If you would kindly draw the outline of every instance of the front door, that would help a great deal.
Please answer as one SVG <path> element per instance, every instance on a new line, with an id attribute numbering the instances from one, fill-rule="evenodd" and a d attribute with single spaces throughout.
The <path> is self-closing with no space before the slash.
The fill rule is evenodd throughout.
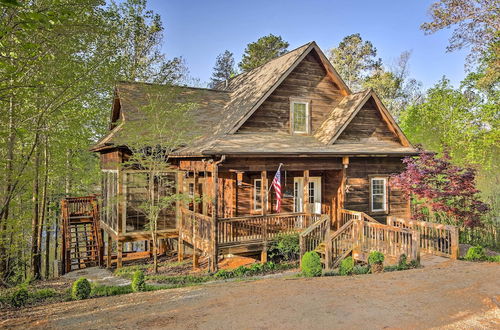
<path id="1" fill-rule="evenodd" d="M 309 177 L 309 198 L 310 212 L 312 213 L 321 214 L 321 177 Z M 294 212 L 304 212 L 303 208 L 304 200 L 303 202 L 304 192 L 304 177 L 294 177 Z"/>

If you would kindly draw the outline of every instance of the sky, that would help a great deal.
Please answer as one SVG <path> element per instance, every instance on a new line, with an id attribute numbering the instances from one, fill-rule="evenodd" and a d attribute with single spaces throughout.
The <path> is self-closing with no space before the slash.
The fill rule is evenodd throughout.
<path id="1" fill-rule="evenodd" d="M 165 29 L 163 44 L 163 50 L 168 57 L 181 56 L 185 59 L 191 75 L 203 82 L 209 81 L 217 55 L 227 49 L 234 53 L 236 62 L 240 60 L 246 45 L 265 35 L 272 34 L 279 35 L 290 44 L 289 51 L 311 41 L 315 41 L 324 52 L 335 46 L 346 36 L 355 33 L 360 33 L 363 39 L 371 41 L 377 49 L 378 55 L 387 64 L 393 63 L 402 52 L 408 50 L 412 52 L 410 63 L 410 73 L 412 77 L 422 82 L 425 89 L 432 86 L 445 75 L 454 85 L 458 85 L 465 75 L 464 64 L 467 50 L 450 53 L 445 52 L 452 30 L 444 30 L 432 35 L 425 35 L 419 26 L 430 19 L 426 12 L 433 0 L 352 0 L 348 1 L 292 0 L 254 0 L 250 1 L 236 0 L 149 0 L 148 7 L 161 15 Z"/>

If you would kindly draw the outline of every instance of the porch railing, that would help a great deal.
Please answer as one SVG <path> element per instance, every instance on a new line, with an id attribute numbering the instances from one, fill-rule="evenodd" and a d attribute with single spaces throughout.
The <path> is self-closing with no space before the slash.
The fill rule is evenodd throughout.
<path id="1" fill-rule="evenodd" d="M 183 208 L 181 210 L 181 215 L 179 226 L 179 233 L 183 239 L 195 247 L 205 252 L 209 252 L 211 249 L 211 244 L 213 236 L 212 223 L 212 219 L 211 217 Z"/>
<path id="2" fill-rule="evenodd" d="M 299 239 L 300 251 L 301 256 L 307 252 L 315 250 L 326 238 L 331 226 L 330 216 L 326 215 L 321 215 L 320 219 L 307 228 L 307 229 L 300 233 Z"/>
<path id="3" fill-rule="evenodd" d="M 271 240 L 281 234 L 287 234 L 299 232 L 305 228 L 309 227 L 313 223 L 320 219 L 320 215 L 301 213 L 284 213 L 280 214 L 276 214 L 236 217 L 232 218 L 222 218 L 217 220 L 218 245 L 236 245 L 242 243 L 265 241 Z"/>
<path id="4" fill-rule="evenodd" d="M 363 212 L 341 209 L 340 214 L 339 224 L 339 228 L 344 226 L 345 224 L 351 220 L 362 220 L 370 222 L 379 223 L 379 222 L 370 216 Z"/>
<path id="5" fill-rule="evenodd" d="M 424 221 L 410 220 L 389 216 L 387 219 L 387 224 L 393 226 L 401 228 L 416 230 L 420 233 L 419 238 L 419 246 L 422 251 L 436 255 L 448 257 L 455 259 L 459 258 L 459 232 L 458 228 L 454 226 L 434 223 Z"/>

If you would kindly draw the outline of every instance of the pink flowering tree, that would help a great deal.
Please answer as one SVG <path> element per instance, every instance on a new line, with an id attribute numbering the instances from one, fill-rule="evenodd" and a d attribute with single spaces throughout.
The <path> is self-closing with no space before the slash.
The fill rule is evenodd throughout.
<path id="1" fill-rule="evenodd" d="M 474 227 L 481 224 L 481 217 L 489 210 L 489 206 L 478 198 L 479 191 L 475 185 L 475 170 L 471 168 L 465 168 L 454 165 L 450 162 L 450 157 L 446 150 L 440 158 L 434 153 L 419 148 L 419 156 L 411 157 L 406 157 L 403 161 L 406 166 L 406 171 L 392 177 L 392 185 L 400 189 L 413 199 L 413 218 L 419 220 L 431 220 L 437 222 L 443 222 L 458 225 L 464 227 Z"/>

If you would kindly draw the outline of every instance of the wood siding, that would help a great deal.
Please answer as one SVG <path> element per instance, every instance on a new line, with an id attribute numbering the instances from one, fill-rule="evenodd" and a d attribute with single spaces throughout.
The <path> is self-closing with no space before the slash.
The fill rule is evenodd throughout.
<path id="1" fill-rule="evenodd" d="M 347 171 L 347 184 L 349 192 L 346 195 L 345 208 L 351 210 L 364 212 L 372 216 L 378 220 L 385 222 L 386 217 L 389 215 L 405 218 L 409 216 L 410 209 L 408 200 L 401 191 L 391 187 L 390 180 L 388 180 L 388 211 L 383 213 L 371 212 L 370 207 L 370 177 L 375 175 L 388 176 L 402 171 L 404 166 L 400 158 L 384 158 L 350 158 L 350 162 Z"/>
<path id="2" fill-rule="evenodd" d="M 381 114 L 377 109 L 374 100 L 369 99 L 348 125 L 335 142 L 336 144 L 345 143 L 351 143 L 388 141 L 400 144 L 399 139 L 395 133 L 390 130 L 386 122 L 382 118 Z"/>
<path id="3" fill-rule="evenodd" d="M 343 97 L 339 88 L 328 76 L 317 55 L 312 51 L 304 59 L 290 74 L 243 125 L 238 132 L 273 132 L 290 133 L 290 98 L 296 98 L 303 99 L 310 102 L 309 107 L 311 118 L 311 132 L 318 128 L 332 109 L 338 104 Z"/>

